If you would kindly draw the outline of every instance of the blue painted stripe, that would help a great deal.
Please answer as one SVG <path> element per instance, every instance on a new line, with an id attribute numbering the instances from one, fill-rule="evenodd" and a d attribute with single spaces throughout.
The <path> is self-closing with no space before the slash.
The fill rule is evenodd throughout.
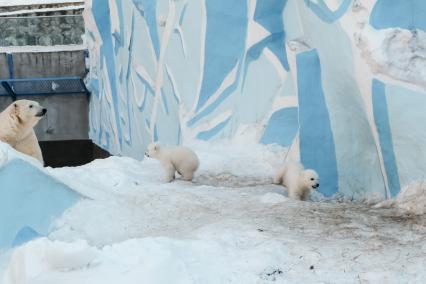
<path id="1" fill-rule="evenodd" d="M 271 34 L 259 42 L 250 47 L 245 58 L 244 73 L 242 81 L 243 90 L 244 92 L 245 82 L 250 64 L 259 58 L 265 47 L 269 48 L 277 57 L 284 68 L 288 71 L 289 66 L 285 47 L 283 45 L 286 39 L 285 29 L 282 15 L 288 0 L 271 0 L 269 1 L 257 1 L 254 17 L 254 20 L 264 27 Z"/>
<path id="2" fill-rule="evenodd" d="M 188 121 L 187 126 L 191 127 L 203 118 L 213 112 L 216 108 L 220 106 L 223 101 L 230 96 L 233 91 L 235 91 L 238 85 L 238 80 L 235 80 L 229 87 L 225 89 L 219 97 L 202 111 L 193 117 L 192 119 Z M 240 78 L 241 66 L 241 62 L 239 62 L 238 65 L 236 78 Z"/>
<path id="3" fill-rule="evenodd" d="M 397 166 L 393 146 L 392 135 L 390 126 L 389 122 L 388 109 L 385 89 L 385 85 L 380 81 L 374 79 L 372 85 L 372 97 L 374 117 L 376 126 L 378 131 L 382 154 L 386 171 L 388 182 L 390 192 L 392 197 L 396 196 L 400 190 L 400 184 Z"/>
<path id="4" fill-rule="evenodd" d="M 180 15 L 179 20 L 179 26 L 181 26 L 185 17 L 186 11 L 187 11 L 188 3 L 185 3 Z"/>
<path id="5" fill-rule="evenodd" d="M 161 98 L 164 109 L 167 115 L 169 114 L 169 110 L 166 98 L 165 91 L 164 93 L 163 89 L 161 89 Z"/>
<path id="6" fill-rule="evenodd" d="M 216 135 L 223 129 L 224 129 L 227 124 L 229 123 L 230 119 L 229 117 L 228 119 L 223 122 L 219 123 L 218 125 L 213 128 L 209 130 L 198 133 L 197 138 L 203 140 L 209 140 Z"/>
<path id="7" fill-rule="evenodd" d="M 218 98 L 218 99 L 211 104 L 202 111 L 189 120 L 187 124 L 190 128 L 191 127 L 194 125 L 204 117 L 213 112 L 231 93 L 235 88 L 229 89 L 232 87 L 228 87 Z"/>
<path id="8" fill-rule="evenodd" d="M 7 54 L 7 58 L 9 73 L 9 77 L 10 79 L 14 79 L 14 69 L 13 54 L 7 53 L 6 56 Z"/>
<path id="9" fill-rule="evenodd" d="M 248 21 L 247 14 L 247 0 L 215 0 L 213 1 L 206 1 L 207 19 L 205 46 L 205 58 L 203 74 L 204 74 L 196 110 L 198 111 L 218 89 L 224 80 L 244 54 Z"/>
<path id="10" fill-rule="evenodd" d="M 179 104 L 180 102 L 176 92 L 177 92 L 176 87 L 177 86 L 175 86 L 170 73 L 168 72 L 166 72 L 167 76 L 167 78 L 171 87 L 171 91 L 173 95 L 174 101 L 175 99 L 176 104 Z"/>
<path id="11" fill-rule="evenodd" d="M 180 145 L 182 140 L 182 133 L 180 125 L 178 127 L 177 141 L 177 145 Z"/>
<path id="12" fill-rule="evenodd" d="M 145 85 L 148 90 L 149 88 L 150 93 L 154 96 L 155 91 L 147 81 L 141 76 L 137 73 L 136 74 L 137 78 Z"/>
<path id="13" fill-rule="evenodd" d="M 111 33 L 111 28 L 109 8 L 109 3 L 102 0 L 93 0 L 92 7 L 93 11 L 95 11 L 94 16 L 99 32 L 102 38 L 103 43 L 100 49 L 102 64 L 104 57 L 107 65 L 103 67 L 101 63 L 101 68 L 107 68 L 108 72 L 109 78 L 104 78 L 104 80 L 109 80 L 110 84 L 113 103 L 113 109 L 115 117 L 119 118 L 119 105 L 117 87 L 117 82 L 115 74 L 116 70 L 115 60 L 110 56 L 114 54 Z M 120 122 L 118 120 L 114 121 L 116 125 L 118 133 L 119 146 L 121 149 L 122 141 L 122 131 Z"/>
<path id="14" fill-rule="evenodd" d="M 145 108 L 148 96 L 148 89 L 145 89 L 145 92 L 144 97 L 142 103 L 140 107 L 138 106 L 139 111 L 142 112 L 146 109 Z"/>
<path id="15" fill-rule="evenodd" d="M 331 127 L 329 115 L 322 86 L 320 61 L 316 49 L 298 54 L 296 59 L 297 63 L 298 88 L 299 104 L 300 144 L 301 160 L 305 167 L 316 170 L 320 176 L 321 184 L 319 191 L 326 196 L 331 196 L 338 191 L 338 176 L 335 147 Z"/>
<path id="16" fill-rule="evenodd" d="M 129 146 L 133 140 L 132 118 L 131 114 L 133 113 L 133 106 L 130 102 L 130 85 L 131 87 L 130 79 L 131 69 L 132 71 L 131 64 L 133 61 L 133 47 L 135 27 L 135 16 L 132 10 L 131 20 L 131 24 L 130 28 L 131 30 L 128 49 L 127 65 L 126 72 L 126 76 L 125 76 L 127 84 L 125 84 L 126 91 L 127 113 L 127 129 L 129 136 L 129 141 L 125 141 Z M 120 24 L 120 30 L 123 30 L 124 24 L 124 20 L 121 18 L 123 14 L 122 7 L 122 2 L 116 4 L 120 6 L 121 11 Z M 135 90 L 132 91 L 135 92 Z"/>
<path id="17" fill-rule="evenodd" d="M 12 243 L 12 247 L 17 247 L 25 243 L 35 239 L 41 237 L 41 234 L 40 234 L 35 230 L 29 226 L 25 226 L 20 230 L 19 230 L 14 239 Z"/>
<path id="18" fill-rule="evenodd" d="M 100 98 L 99 87 L 99 80 L 97 79 L 91 78 L 89 82 L 89 85 L 87 86 L 89 91 L 91 91 L 91 95 L 93 95 L 93 94 L 98 98 Z"/>
<path id="19" fill-rule="evenodd" d="M 124 17 L 123 5 L 122 1 L 116 1 L 117 10 L 118 14 L 119 22 L 119 32 L 116 31 L 111 35 L 115 38 L 116 42 L 114 52 L 115 50 L 115 55 L 118 55 L 118 50 L 124 46 L 124 36 L 123 31 L 125 30 Z"/>
<path id="20" fill-rule="evenodd" d="M 157 1 L 149 0 L 132 0 L 135 6 L 142 17 L 146 20 L 150 34 L 152 42 L 157 58 L 159 58 L 160 50 L 160 43 L 157 26 L 157 20 L 156 9 Z"/>
<path id="21" fill-rule="evenodd" d="M 158 140 L 158 134 L 157 123 L 154 127 L 154 133 L 153 142 L 157 142 Z"/>
<path id="22" fill-rule="evenodd" d="M 127 66 L 126 79 L 129 80 L 131 71 L 132 70 L 133 54 L 133 48 L 135 29 L 135 17 L 134 13 L 132 13 L 131 24 L 131 30 L 129 43 L 128 52 L 128 59 Z"/>
<path id="23" fill-rule="evenodd" d="M 376 29 L 399 28 L 412 30 L 419 29 L 426 31 L 426 0 L 377 0 L 377 1 L 370 15 L 370 24 Z"/>
<path id="24" fill-rule="evenodd" d="M 260 142 L 264 144 L 269 144 L 276 143 L 283 146 L 290 146 L 293 140 L 297 133 L 298 129 L 298 107 L 291 107 L 289 108 L 284 108 L 274 112 L 269 121 Z"/>
<path id="25" fill-rule="evenodd" d="M 249 58 L 258 58 L 262 50 L 267 47 L 278 57 L 281 63 L 286 70 L 289 70 L 289 67 L 286 52 L 284 45 L 285 39 L 285 32 L 283 18 L 282 16 L 287 2 L 287 0 L 269 0 L 267 1 L 257 1 L 255 10 L 254 19 L 258 23 L 271 33 L 271 35 L 267 37 L 252 47 L 248 54 Z"/>
<path id="26" fill-rule="evenodd" d="M 140 107 L 138 107 L 139 111 L 142 112 L 145 110 L 146 103 L 148 99 L 148 89 L 145 89 L 145 93 L 144 96 L 143 101 Z"/>
<path id="27" fill-rule="evenodd" d="M 343 2 L 336 11 L 331 11 L 328 7 L 324 0 L 315 0 L 315 2 L 312 0 L 304 0 L 305 3 L 311 10 L 313 12 L 323 21 L 329 23 L 330 23 L 334 22 L 342 17 L 346 12 L 350 6 L 352 2 L 352 0 L 344 0 Z"/>

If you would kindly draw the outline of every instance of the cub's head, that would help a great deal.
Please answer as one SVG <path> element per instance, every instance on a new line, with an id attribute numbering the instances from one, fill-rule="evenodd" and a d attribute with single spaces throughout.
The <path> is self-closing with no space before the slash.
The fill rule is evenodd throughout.
<path id="1" fill-rule="evenodd" d="M 36 125 L 39 120 L 46 114 L 47 110 L 41 106 L 40 106 L 38 102 L 27 100 L 17 100 L 11 106 L 13 114 L 15 115 L 20 123 L 32 126 L 32 127 Z"/>
<path id="2" fill-rule="evenodd" d="M 145 156 L 148 157 L 157 158 L 159 154 L 161 147 L 159 143 L 157 141 L 156 143 L 152 143 L 148 145 L 147 150 L 145 152 Z"/>
<path id="3" fill-rule="evenodd" d="M 316 171 L 315 171 L 311 169 L 308 169 L 304 171 L 304 180 L 305 184 L 309 189 L 316 190 L 319 186 L 319 177 Z"/>

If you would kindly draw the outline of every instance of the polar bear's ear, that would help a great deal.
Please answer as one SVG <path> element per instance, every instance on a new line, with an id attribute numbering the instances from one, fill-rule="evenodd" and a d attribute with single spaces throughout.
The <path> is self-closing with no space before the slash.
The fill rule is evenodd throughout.
<path id="1" fill-rule="evenodd" d="M 17 103 L 15 103 L 17 102 L 13 103 L 13 114 L 18 115 L 19 115 L 19 107 Z"/>
<path id="2" fill-rule="evenodd" d="M 23 123 L 23 121 L 21 117 L 20 116 L 20 109 L 19 105 L 15 102 L 14 104 L 13 102 L 13 107 L 11 111 L 11 115 L 15 116 L 17 119 L 19 123 Z"/>

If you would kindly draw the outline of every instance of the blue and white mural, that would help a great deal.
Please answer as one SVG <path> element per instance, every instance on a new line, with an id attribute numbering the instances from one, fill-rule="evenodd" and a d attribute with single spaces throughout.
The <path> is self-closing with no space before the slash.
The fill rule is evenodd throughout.
<path id="1" fill-rule="evenodd" d="M 276 143 L 286 147 L 307 166 L 320 172 L 323 194 L 331 196 L 337 193 L 356 198 L 367 196 L 392 197 L 411 181 L 424 178 L 426 171 L 426 132 L 423 128 L 426 122 L 426 19 L 426 1 L 416 0 L 199 0 L 85 0 L 86 41 L 90 52 L 88 83 L 92 92 L 90 120 L 90 137 L 98 144 L 112 153 L 142 158 L 145 146 L 152 140 L 160 140 L 169 144 L 179 144 L 192 139 L 208 140 L 231 137 L 243 131 L 251 130 L 258 141 L 265 144 Z"/>

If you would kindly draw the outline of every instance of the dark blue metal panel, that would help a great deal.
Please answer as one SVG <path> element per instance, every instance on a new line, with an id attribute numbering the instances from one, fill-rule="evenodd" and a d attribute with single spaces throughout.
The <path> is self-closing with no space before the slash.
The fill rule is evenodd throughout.
<path id="1" fill-rule="evenodd" d="M 0 80 L 0 96 L 11 96 L 14 100 L 20 96 L 49 95 L 85 94 L 88 95 L 89 93 L 83 81 L 80 77 L 59 77 L 57 78 L 37 78 L 15 79 L 6 79 Z"/>

